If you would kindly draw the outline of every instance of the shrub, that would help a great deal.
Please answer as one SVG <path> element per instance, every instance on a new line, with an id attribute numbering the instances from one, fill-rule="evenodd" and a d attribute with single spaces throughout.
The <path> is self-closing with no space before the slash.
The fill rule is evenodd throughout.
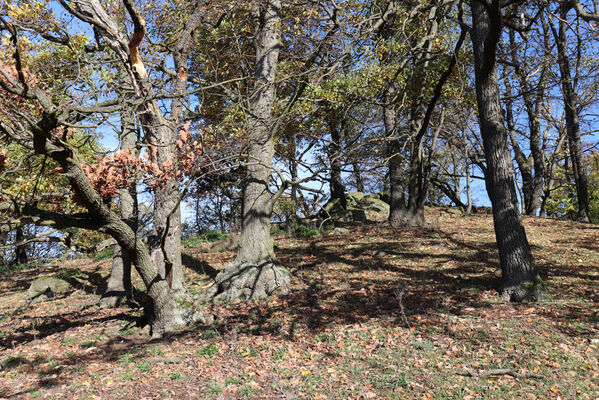
<path id="1" fill-rule="evenodd" d="M 315 228 L 302 225 L 296 230 L 296 236 L 302 238 L 309 238 L 316 235 L 320 234 L 319 230 Z"/>

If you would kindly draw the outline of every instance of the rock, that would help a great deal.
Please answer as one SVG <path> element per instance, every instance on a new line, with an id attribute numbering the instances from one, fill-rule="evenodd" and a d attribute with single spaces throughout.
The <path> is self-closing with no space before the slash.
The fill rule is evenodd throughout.
<path id="1" fill-rule="evenodd" d="M 239 246 L 239 241 L 240 235 L 229 235 L 229 237 L 225 239 L 216 242 L 209 248 L 208 252 L 212 253 L 216 252 L 231 251 L 236 251 Z"/>
<path id="2" fill-rule="evenodd" d="M 349 234 L 350 233 L 349 229 L 342 227 L 335 227 L 332 234 L 340 236 Z"/>
<path id="3" fill-rule="evenodd" d="M 348 207 L 354 207 L 366 196 L 364 193 L 360 192 L 350 192 L 350 193 L 345 194 Z"/>
<path id="4" fill-rule="evenodd" d="M 459 215 L 463 214 L 463 211 L 459 208 L 455 207 L 451 207 L 446 210 L 446 211 L 448 214 L 455 215 Z"/>
<path id="5" fill-rule="evenodd" d="M 42 277 L 33 281 L 27 292 L 27 302 L 39 301 L 57 294 L 63 294 L 69 292 L 72 288 L 71 284 L 64 280 L 53 277 Z"/>
<path id="6" fill-rule="evenodd" d="M 382 200 L 374 197 L 370 197 L 366 196 L 358 203 L 357 207 L 362 210 L 366 211 L 370 211 L 383 214 L 389 214 L 390 206 Z"/>
<path id="7" fill-rule="evenodd" d="M 380 250 L 376 250 L 373 254 L 374 257 L 384 257 L 388 254 L 384 251 Z"/>
<path id="8" fill-rule="evenodd" d="M 389 204 L 390 202 L 390 190 L 387 190 L 383 191 L 378 194 L 380 199 L 384 201 Z"/>
<path id="9" fill-rule="evenodd" d="M 599 344 L 599 338 L 593 338 L 590 340 L 591 344 Z"/>
<path id="10" fill-rule="evenodd" d="M 357 221 L 360 222 L 365 221 L 368 219 L 364 210 L 351 210 L 352 217 L 353 221 Z"/>

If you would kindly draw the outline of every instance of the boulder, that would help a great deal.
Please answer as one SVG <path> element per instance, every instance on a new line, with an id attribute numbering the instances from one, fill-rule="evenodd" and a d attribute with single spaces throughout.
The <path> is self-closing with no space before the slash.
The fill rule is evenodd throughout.
<path id="1" fill-rule="evenodd" d="M 72 288 L 71 284 L 64 280 L 53 277 L 41 277 L 33 281 L 27 292 L 27 302 L 39 301 L 58 294 L 68 293 Z"/>
<path id="2" fill-rule="evenodd" d="M 366 196 L 364 193 L 360 192 L 352 192 L 345 194 L 348 208 L 349 207 L 354 207 Z"/>
<path id="3" fill-rule="evenodd" d="M 240 235 L 236 234 L 230 234 L 228 238 L 213 243 L 208 250 L 209 253 L 228 251 L 236 251 L 239 246 Z"/>
<path id="4" fill-rule="evenodd" d="M 333 234 L 338 236 L 342 236 L 346 235 L 350 233 L 349 229 L 348 229 L 344 227 L 337 227 L 333 229 Z"/>
<path id="5" fill-rule="evenodd" d="M 387 203 L 380 199 L 370 195 L 365 197 L 358 203 L 357 207 L 362 210 L 384 214 L 389 214 L 390 207 Z"/>

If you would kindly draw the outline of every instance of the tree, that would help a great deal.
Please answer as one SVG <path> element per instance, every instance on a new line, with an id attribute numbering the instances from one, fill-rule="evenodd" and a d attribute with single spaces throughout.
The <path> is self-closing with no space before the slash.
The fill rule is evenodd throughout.
<path id="1" fill-rule="evenodd" d="M 233 299 L 242 297 L 249 298 L 259 298 L 268 296 L 276 292 L 285 293 L 290 282 L 290 274 L 285 268 L 277 264 L 270 229 L 270 221 L 275 198 L 269 195 L 270 181 L 274 151 L 273 131 L 275 124 L 273 117 L 273 105 L 275 101 L 275 84 L 276 70 L 279 59 L 281 28 L 281 2 L 277 0 L 267 0 L 252 4 L 252 18 L 255 37 L 254 42 L 255 58 L 254 63 L 254 91 L 250 98 L 249 108 L 247 113 L 248 151 L 246 167 L 246 174 L 243 191 L 242 231 L 237 254 L 235 260 L 216 276 L 214 286 L 206 292 L 208 298 L 218 298 Z"/>
<path id="2" fill-rule="evenodd" d="M 508 147 L 507 137 L 499 99 L 499 87 L 497 73 L 496 51 L 502 30 L 502 12 L 499 0 L 471 0 L 472 26 L 471 36 L 474 54 L 475 70 L 475 82 L 478 107 L 480 129 L 486 162 L 485 180 L 487 192 L 493 207 L 493 218 L 502 274 L 501 294 L 504 299 L 512 301 L 521 301 L 527 299 L 537 300 L 544 289 L 543 284 L 538 274 L 517 206 L 515 186 L 513 178 L 512 163 Z"/>
<path id="3" fill-rule="evenodd" d="M 567 48 L 567 33 L 568 25 L 567 18 L 569 11 L 574 7 L 570 1 L 559 1 L 559 17 L 558 27 L 557 31 L 552 23 L 551 27 L 557 46 L 557 56 L 561 79 L 562 93 L 564 102 L 566 127 L 569 148 L 573 173 L 576 185 L 578 201 L 578 208 L 577 221 L 590 223 L 589 208 L 588 179 L 583 160 L 579 115 L 579 97 L 576 90 L 576 85 L 577 79 L 573 79 L 570 64 L 569 56 Z"/>

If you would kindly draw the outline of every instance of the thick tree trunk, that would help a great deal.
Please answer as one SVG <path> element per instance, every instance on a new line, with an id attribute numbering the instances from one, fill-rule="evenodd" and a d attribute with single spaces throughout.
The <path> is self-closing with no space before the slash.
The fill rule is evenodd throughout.
<path id="1" fill-rule="evenodd" d="M 402 166 L 402 162 L 399 142 L 396 132 L 396 112 L 389 106 L 385 106 L 383 112 L 386 139 L 386 150 L 388 162 L 390 190 L 390 212 L 388 220 L 391 226 L 395 228 L 401 227 L 405 222 L 407 211 Z"/>
<path id="2" fill-rule="evenodd" d="M 277 293 L 286 293 L 290 282 L 290 274 L 285 268 L 277 264 L 270 232 L 270 222 L 273 204 L 269 191 L 269 183 L 274 152 L 272 111 L 275 97 L 275 76 L 279 53 L 281 26 L 281 0 L 267 0 L 259 5 L 254 3 L 252 11 L 256 31 L 255 42 L 256 59 L 254 91 L 247 116 L 249 143 L 245 182 L 244 186 L 242 230 L 237 254 L 235 260 L 216 276 L 215 283 L 204 295 L 211 299 L 262 298 Z"/>
<path id="3" fill-rule="evenodd" d="M 498 0 L 494 0 L 488 9 L 476 0 L 471 0 L 473 25 L 471 35 L 475 61 L 475 78 L 480 127 L 487 167 L 485 176 L 487 191 L 493 207 L 493 219 L 502 273 L 502 283 L 501 292 L 504 299 L 512 301 L 537 300 L 544 288 L 536 269 L 530 248 L 520 216 L 515 206 L 516 196 L 512 168 L 512 163 L 509 151 L 506 132 L 500 106 L 495 52 L 501 29 L 501 10 Z"/>
<path id="4" fill-rule="evenodd" d="M 153 262 L 159 269 L 160 275 L 166 279 L 175 296 L 182 296 L 185 292 L 181 256 L 181 221 L 180 208 L 178 204 L 179 190 L 179 183 L 176 178 L 169 178 L 163 188 L 156 189 L 154 199 L 154 225 L 151 239 L 149 243 Z M 169 144 L 165 144 L 158 149 L 158 159 L 159 165 L 175 157 L 174 151 Z"/>
<path id="5" fill-rule="evenodd" d="M 577 192 L 578 208 L 577 221 L 590 223 L 588 185 L 588 179 L 582 157 L 582 148 L 580 126 L 578 115 L 577 95 L 570 68 L 570 62 L 567 52 L 567 21 L 565 19 L 572 6 L 570 2 L 562 1 L 560 10 L 559 31 L 555 36 L 558 53 L 558 63 L 560 68 L 562 91 L 564 101 L 566 122 L 566 127 L 572 167 Z"/>

